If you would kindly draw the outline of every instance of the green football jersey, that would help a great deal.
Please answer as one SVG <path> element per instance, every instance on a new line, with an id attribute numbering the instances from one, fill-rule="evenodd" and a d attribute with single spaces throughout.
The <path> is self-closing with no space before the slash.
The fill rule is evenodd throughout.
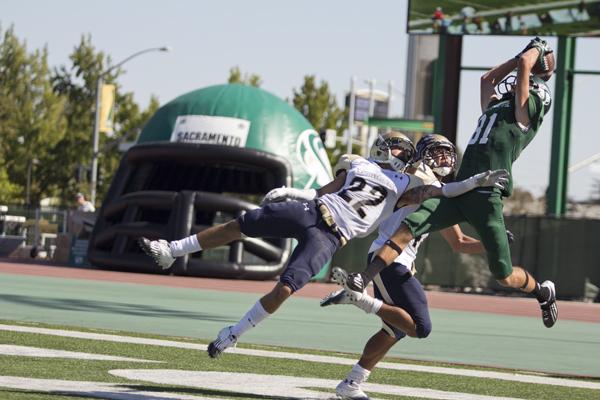
<path id="1" fill-rule="evenodd" d="M 515 112 L 514 97 L 506 100 L 502 100 L 491 103 L 478 120 L 476 131 L 472 136 L 465 151 L 459 171 L 457 175 L 457 180 L 462 180 L 474 175 L 488 170 L 505 169 L 509 172 L 509 182 L 501 194 L 505 197 L 511 196 L 513 190 L 512 167 L 513 162 L 518 158 L 522 151 L 534 138 L 542 122 L 544 114 L 544 104 L 540 98 L 531 92 L 528 101 L 528 109 L 530 121 L 530 127 L 525 133 L 518 125 L 515 118 Z"/>

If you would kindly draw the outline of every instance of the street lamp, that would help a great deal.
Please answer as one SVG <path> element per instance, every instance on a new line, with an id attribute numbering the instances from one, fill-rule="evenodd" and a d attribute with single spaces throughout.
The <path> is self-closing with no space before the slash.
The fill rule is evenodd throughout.
<path id="1" fill-rule="evenodd" d="M 100 114 L 100 99 L 103 82 L 103 77 L 112 71 L 120 67 L 127 62 L 132 59 L 143 54 L 156 51 L 164 52 L 168 52 L 172 49 L 168 46 L 164 46 L 162 47 L 157 47 L 145 49 L 137 52 L 133 54 L 106 70 L 100 74 L 97 81 L 96 96 L 95 121 L 93 135 L 93 148 L 91 168 L 91 173 L 90 200 L 95 206 L 97 185 L 98 167 L 99 136 Z"/>

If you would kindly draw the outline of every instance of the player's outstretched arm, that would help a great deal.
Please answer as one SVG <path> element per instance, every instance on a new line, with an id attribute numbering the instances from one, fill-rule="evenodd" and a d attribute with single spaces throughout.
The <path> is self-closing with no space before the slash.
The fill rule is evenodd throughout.
<path id="1" fill-rule="evenodd" d="M 267 193 L 261 202 L 261 206 L 269 203 L 280 202 L 288 199 L 302 201 L 309 201 L 314 199 L 317 197 L 327 193 L 333 193 L 338 191 L 342 188 L 345 181 L 346 172 L 342 171 L 334 180 L 317 190 L 315 189 L 302 189 L 283 187 L 273 189 Z"/>
<path id="2" fill-rule="evenodd" d="M 495 87 L 510 73 L 517 68 L 518 61 L 516 58 L 512 58 L 484 73 L 480 80 L 480 98 L 482 111 L 485 111 L 492 100 L 496 98 Z"/>
<path id="3" fill-rule="evenodd" d="M 416 187 L 409 190 L 402 195 L 398 201 L 397 206 L 398 207 L 410 204 L 418 204 L 432 197 L 456 197 L 476 188 L 481 187 L 495 187 L 503 190 L 508 182 L 508 172 L 505 170 L 490 170 L 473 176 L 462 181 L 448 183 L 441 188 L 431 185 L 425 185 Z"/>

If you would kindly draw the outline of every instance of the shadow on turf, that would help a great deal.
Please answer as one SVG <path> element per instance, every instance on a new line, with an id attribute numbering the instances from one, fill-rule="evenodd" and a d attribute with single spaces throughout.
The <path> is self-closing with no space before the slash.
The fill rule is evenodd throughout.
<path id="1" fill-rule="evenodd" d="M 231 320 L 218 315 L 195 312 L 183 311 L 175 309 L 135 304 L 75 299 L 46 298 L 40 297 L 13 295 L 0 295 L 0 301 L 4 301 L 19 304 L 25 304 L 37 307 L 46 308 L 56 310 L 81 311 L 86 312 L 91 311 L 98 312 L 98 311 L 116 314 L 163 318 L 171 318 L 176 317 L 207 320 L 223 322 L 228 322 Z"/>
<path id="2" fill-rule="evenodd" d="M 32 394 L 48 396 L 77 397 L 101 398 L 110 399 L 123 399 L 125 395 L 128 400 L 161 400 L 165 398 L 159 393 L 174 393 L 190 395 L 207 396 L 216 396 L 237 399 L 279 400 L 300 400 L 296 397 L 268 396 L 234 392 L 205 389 L 197 389 L 185 387 L 166 387 L 154 386 L 132 385 L 117 385 L 117 386 L 137 391 L 155 392 L 157 396 L 129 393 L 104 391 L 100 392 L 96 391 L 92 391 L 88 393 L 80 392 L 53 392 L 10 390 L 0 390 L 0 392 L 23 394 Z M 310 400 L 308 397 L 301 400 Z"/>

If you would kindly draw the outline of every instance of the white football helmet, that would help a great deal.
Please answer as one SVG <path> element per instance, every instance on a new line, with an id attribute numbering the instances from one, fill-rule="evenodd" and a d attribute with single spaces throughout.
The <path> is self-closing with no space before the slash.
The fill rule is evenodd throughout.
<path id="1" fill-rule="evenodd" d="M 372 145 L 370 151 L 370 159 L 379 164 L 386 164 L 391 166 L 391 168 L 399 172 L 403 172 L 412 161 L 416 151 L 412 141 L 405 135 L 399 132 L 392 131 L 379 136 Z M 397 155 L 393 156 L 393 150 L 397 150 L 400 150 Z"/>

